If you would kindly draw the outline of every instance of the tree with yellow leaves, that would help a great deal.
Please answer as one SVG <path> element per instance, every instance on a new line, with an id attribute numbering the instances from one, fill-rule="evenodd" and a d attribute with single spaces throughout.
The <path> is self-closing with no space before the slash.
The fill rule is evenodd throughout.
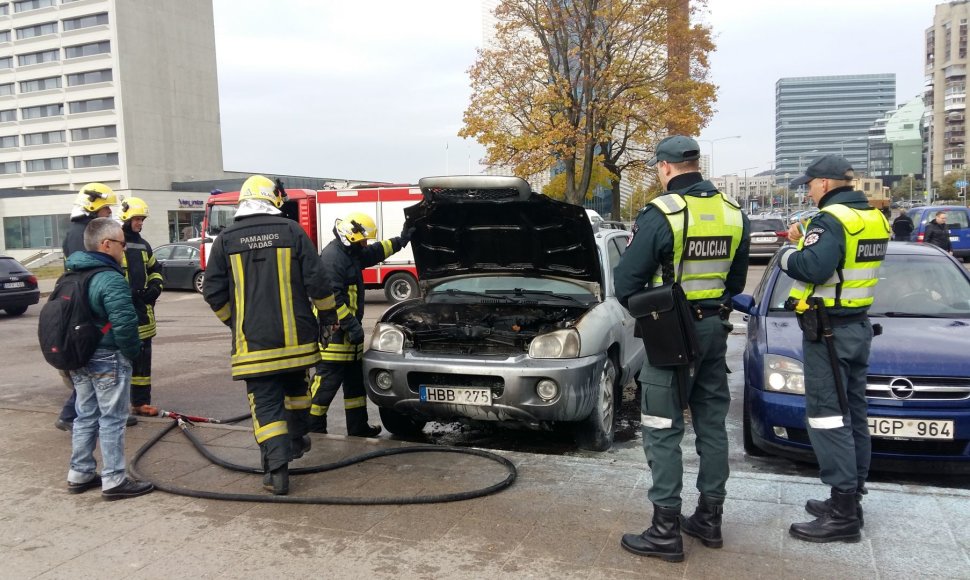
<path id="1" fill-rule="evenodd" d="M 564 199 L 580 205 L 594 177 L 597 157 L 611 177 L 614 215 L 619 216 L 619 184 L 624 172 L 643 172 L 654 143 L 669 132 L 696 134 L 711 114 L 715 87 L 707 81 L 709 52 L 713 49 L 709 27 L 690 23 L 691 11 L 705 6 L 702 0 L 597 0 L 501 0 L 495 12 L 498 21 L 494 42 L 481 50 L 470 71 L 472 95 L 459 136 L 475 138 L 486 147 L 485 164 L 510 166 L 516 175 L 533 175 L 561 163 Z"/>

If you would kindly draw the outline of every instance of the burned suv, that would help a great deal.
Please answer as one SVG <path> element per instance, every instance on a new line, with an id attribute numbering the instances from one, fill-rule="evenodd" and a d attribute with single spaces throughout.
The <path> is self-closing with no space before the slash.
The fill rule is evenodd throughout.
<path id="1" fill-rule="evenodd" d="M 416 228 L 411 241 L 423 298 L 392 305 L 378 321 L 363 363 L 368 395 L 379 408 L 384 426 L 396 434 L 414 434 L 430 419 L 512 423 L 538 429 L 569 422 L 580 447 L 604 451 L 612 445 L 616 409 L 622 388 L 639 370 L 645 355 L 641 340 L 634 338 L 634 320 L 613 296 L 612 271 L 626 247 L 630 232 L 604 229 L 595 234 L 583 208 L 531 192 L 529 185 L 519 178 L 490 176 L 421 178 L 423 201 L 404 210 L 407 218 Z"/>

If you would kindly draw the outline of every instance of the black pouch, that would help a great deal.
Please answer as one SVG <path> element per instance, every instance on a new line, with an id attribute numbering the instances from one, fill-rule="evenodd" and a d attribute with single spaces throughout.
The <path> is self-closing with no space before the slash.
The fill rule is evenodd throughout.
<path id="1" fill-rule="evenodd" d="M 822 327 L 818 310 L 814 307 L 811 307 L 802 314 L 796 314 L 797 321 L 803 334 L 803 338 L 809 342 L 817 342 L 821 341 L 822 335 Z"/>
<path id="2" fill-rule="evenodd" d="M 699 349 L 692 310 L 684 292 L 678 283 L 644 289 L 631 296 L 628 301 L 628 310 L 637 320 L 638 335 L 642 338 L 650 364 L 656 367 L 689 365 L 695 360 Z"/>

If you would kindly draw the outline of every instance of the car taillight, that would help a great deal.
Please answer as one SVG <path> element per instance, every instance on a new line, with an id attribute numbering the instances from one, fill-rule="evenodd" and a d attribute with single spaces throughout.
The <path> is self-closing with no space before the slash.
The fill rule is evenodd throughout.
<path id="1" fill-rule="evenodd" d="M 777 231 L 775 232 L 776 236 L 787 239 L 788 237 L 788 231 L 786 230 L 784 231 Z"/>
<path id="2" fill-rule="evenodd" d="M 919 233 L 917 236 L 916 241 L 919 242 L 923 242 L 924 240 L 924 233 Z"/>
<path id="3" fill-rule="evenodd" d="M 37 276 L 31 275 L 27 277 L 27 282 L 33 286 L 37 286 L 38 282 Z"/>

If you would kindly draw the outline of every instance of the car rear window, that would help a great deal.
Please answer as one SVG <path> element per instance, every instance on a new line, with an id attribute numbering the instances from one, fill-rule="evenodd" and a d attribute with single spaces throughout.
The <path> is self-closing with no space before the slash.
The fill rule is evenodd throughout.
<path id="1" fill-rule="evenodd" d="M 784 224 L 784 221 L 780 219 L 755 219 L 750 222 L 751 225 L 750 232 L 779 232 L 787 229 Z"/>
<path id="2" fill-rule="evenodd" d="M 22 266 L 17 261 L 12 258 L 0 258 L 0 275 L 25 274 L 27 273 L 26 269 Z"/>

